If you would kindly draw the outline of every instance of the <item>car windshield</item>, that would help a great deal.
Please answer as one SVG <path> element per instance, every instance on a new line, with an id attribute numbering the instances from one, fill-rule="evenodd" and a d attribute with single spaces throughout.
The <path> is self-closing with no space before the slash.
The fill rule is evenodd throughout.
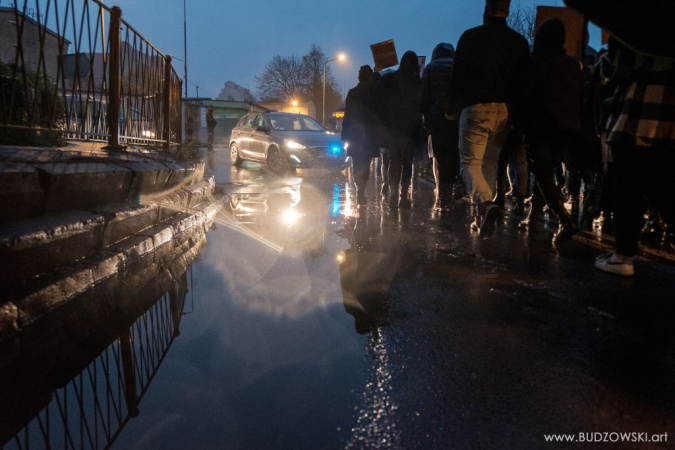
<path id="1" fill-rule="evenodd" d="M 325 130 L 320 124 L 308 116 L 297 114 L 276 113 L 267 114 L 274 130 L 281 131 L 317 131 L 324 132 Z"/>

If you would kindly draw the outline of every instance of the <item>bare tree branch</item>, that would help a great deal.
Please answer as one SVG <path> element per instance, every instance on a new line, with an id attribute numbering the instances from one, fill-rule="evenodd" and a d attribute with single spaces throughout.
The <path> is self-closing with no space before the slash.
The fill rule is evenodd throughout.
<path id="1" fill-rule="evenodd" d="M 323 69 L 328 59 L 319 46 L 312 45 L 308 53 L 301 58 L 276 56 L 267 63 L 262 73 L 256 77 L 258 96 L 264 101 L 289 101 L 293 99 L 310 100 L 318 107 L 322 106 L 323 98 Z M 330 65 L 326 65 L 326 105 L 327 111 L 331 111 L 340 106 L 343 100 L 337 82 L 331 72 Z"/>
<path id="2" fill-rule="evenodd" d="M 515 5 L 511 4 L 510 12 L 507 20 L 510 27 L 525 37 L 530 45 L 533 45 L 534 39 L 534 31 L 536 19 L 537 6 L 533 5 L 530 7 L 524 7 L 519 3 Z"/>

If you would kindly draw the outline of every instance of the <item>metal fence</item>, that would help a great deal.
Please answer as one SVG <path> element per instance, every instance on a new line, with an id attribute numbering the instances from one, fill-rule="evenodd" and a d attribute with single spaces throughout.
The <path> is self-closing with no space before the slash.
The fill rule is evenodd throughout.
<path id="1" fill-rule="evenodd" d="M 86 368 L 62 387 L 54 391 L 49 402 L 36 416 L 8 441 L 0 444 L 5 450 L 16 449 L 103 449 L 111 447 L 129 420 L 139 414 L 138 406 L 179 331 L 180 321 L 182 317 L 188 291 L 188 280 L 192 284 L 192 270 L 189 269 L 180 280 L 127 329 L 123 331 L 115 341 L 95 358 Z"/>
<path id="2" fill-rule="evenodd" d="M 111 8 L 96 0 L 18 0 L 10 7 L 0 7 L 0 132 L 19 130 L 59 133 L 67 139 L 101 141 L 107 142 L 109 148 L 119 148 L 131 143 L 160 145 L 166 148 L 181 141 L 181 81 L 171 63 L 171 57 L 163 54 L 128 23 L 122 19 L 122 11 L 117 7 Z"/>

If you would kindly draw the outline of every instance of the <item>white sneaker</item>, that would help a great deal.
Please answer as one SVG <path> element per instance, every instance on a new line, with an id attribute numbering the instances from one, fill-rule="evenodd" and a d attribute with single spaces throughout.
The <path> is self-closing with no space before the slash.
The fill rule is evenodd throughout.
<path id="1" fill-rule="evenodd" d="M 596 258 L 595 267 L 600 270 L 622 276 L 630 277 L 634 275 L 633 257 L 627 257 L 619 255 L 615 253 L 607 253 Z"/>

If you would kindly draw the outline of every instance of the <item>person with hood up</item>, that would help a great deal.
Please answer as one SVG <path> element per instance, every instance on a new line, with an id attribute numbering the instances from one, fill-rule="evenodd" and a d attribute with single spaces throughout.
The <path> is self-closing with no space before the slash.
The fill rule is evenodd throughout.
<path id="1" fill-rule="evenodd" d="M 536 183 L 528 217 L 521 222 L 522 226 L 529 226 L 541 211 L 545 202 L 559 219 L 559 228 L 553 239 L 554 243 L 570 239 L 578 231 L 578 227 L 566 209 L 561 194 L 553 178 L 553 166 L 561 161 L 567 147 L 581 128 L 580 120 L 583 83 L 582 67 L 580 61 L 566 54 L 564 49 L 565 37 L 565 28 L 561 19 L 553 18 L 542 23 L 536 33 L 532 55 L 529 61 L 524 110 L 526 132 Z"/>
<path id="2" fill-rule="evenodd" d="M 341 136 L 343 141 L 348 143 L 347 152 L 352 158 L 355 182 L 357 189 L 357 206 L 366 206 L 365 190 L 369 176 L 371 160 L 379 155 L 379 148 L 374 137 L 374 128 L 377 119 L 375 115 L 376 101 L 375 95 L 376 78 L 370 66 L 364 64 L 359 71 L 359 82 L 357 86 L 349 90 L 345 103 L 345 114 Z"/>
<path id="3" fill-rule="evenodd" d="M 448 104 L 448 95 L 453 72 L 455 52 L 454 47 L 448 43 L 440 43 L 433 49 L 431 61 L 425 68 L 422 80 L 421 109 L 426 129 L 430 131 L 430 139 L 434 161 L 438 171 L 437 188 L 438 188 L 436 209 L 443 210 L 448 209 L 453 187 L 459 174 L 459 152 L 458 148 L 459 130 L 457 123 L 450 122 L 444 117 Z"/>
<path id="4" fill-rule="evenodd" d="M 386 128 L 389 154 L 389 183 L 390 193 L 389 206 L 393 209 L 399 208 L 406 209 L 410 208 L 411 202 L 407 195 L 411 182 L 413 158 L 416 142 L 421 140 L 422 116 L 420 110 L 420 98 L 421 80 L 419 74 L 419 61 L 417 55 L 412 51 L 408 51 L 403 54 L 397 71 L 383 75 L 379 83 L 379 95 L 381 95 L 380 110 Z"/>

